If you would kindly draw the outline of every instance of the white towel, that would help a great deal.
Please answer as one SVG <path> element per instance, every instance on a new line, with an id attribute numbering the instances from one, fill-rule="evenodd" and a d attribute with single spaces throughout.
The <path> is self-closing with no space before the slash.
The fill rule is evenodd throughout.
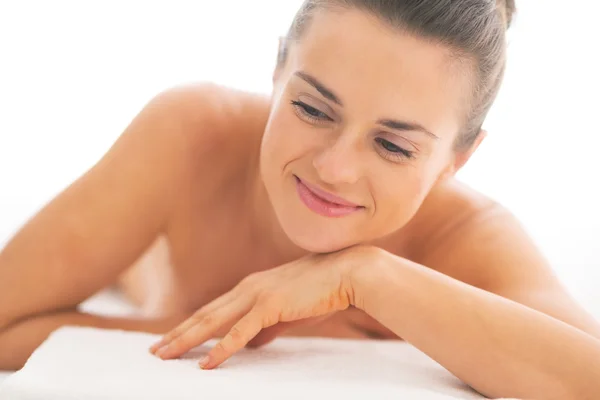
<path id="1" fill-rule="evenodd" d="M 64 327 L 55 332 L 32 355 L 22 370 L 11 376 L 0 386 L 0 400 L 103 399 L 119 400 L 144 399 L 240 399 L 244 398 L 281 399 L 337 398 L 342 399 L 478 399 L 482 398 L 435 362 L 413 347 L 404 342 L 329 339 L 315 338 L 279 338 L 268 345 L 258 349 L 244 349 L 217 369 L 205 371 L 198 368 L 198 362 L 214 342 L 198 347 L 179 360 L 163 361 L 149 354 L 148 347 L 160 337 L 149 334 L 87 328 Z"/>
<path id="2" fill-rule="evenodd" d="M 10 371 L 4 371 L 0 370 L 0 387 L 2 383 L 2 382 L 8 378 L 13 373 Z"/>

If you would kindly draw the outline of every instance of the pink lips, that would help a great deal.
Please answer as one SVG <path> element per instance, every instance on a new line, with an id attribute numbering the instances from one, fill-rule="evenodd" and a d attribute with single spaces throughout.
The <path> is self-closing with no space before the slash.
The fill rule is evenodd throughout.
<path id="1" fill-rule="evenodd" d="M 362 209 L 362 207 L 348 201 L 304 182 L 295 176 L 297 184 L 297 191 L 300 198 L 306 206 L 317 214 L 328 217 L 340 217 L 348 215 Z"/>

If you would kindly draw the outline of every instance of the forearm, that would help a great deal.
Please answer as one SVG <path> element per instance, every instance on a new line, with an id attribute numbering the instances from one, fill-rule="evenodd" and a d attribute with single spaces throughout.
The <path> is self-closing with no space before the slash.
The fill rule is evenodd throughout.
<path id="1" fill-rule="evenodd" d="M 184 317 L 177 316 L 159 319 L 143 319 L 127 318 L 105 317 L 73 311 L 65 311 L 36 316 L 14 323 L 0 330 L 0 370 L 16 370 L 21 368 L 32 353 L 52 332 L 62 326 L 69 325 L 138 331 L 161 334 L 167 332 L 182 321 Z"/>
<path id="2" fill-rule="evenodd" d="M 404 259 L 385 253 L 374 266 L 366 266 L 354 274 L 355 304 L 388 328 L 427 354 L 473 388 L 490 397 L 507 397 L 557 399 L 570 398 L 590 398 L 600 392 L 600 341 L 585 333 L 562 322 L 512 301 L 476 288 Z"/>

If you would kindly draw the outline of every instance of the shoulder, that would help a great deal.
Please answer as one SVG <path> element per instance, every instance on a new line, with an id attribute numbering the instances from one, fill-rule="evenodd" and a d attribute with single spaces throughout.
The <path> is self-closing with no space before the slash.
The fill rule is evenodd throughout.
<path id="1" fill-rule="evenodd" d="M 424 204 L 424 209 L 419 218 L 423 226 L 420 236 L 422 241 L 415 261 L 467 283 L 489 291 L 503 290 L 510 286 L 524 286 L 555 283 L 555 278 L 547 261 L 523 226 L 513 213 L 497 202 L 457 181 L 452 181 L 437 189 Z"/>
<path id="2" fill-rule="evenodd" d="M 181 206 L 181 202 L 193 192 L 207 192 L 206 188 L 234 179 L 243 179 L 245 171 L 243 165 L 247 163 L 253 152 L 249 145 L 252 140 L 259 141 L 263 130 L 260 120 L 268 117 L 269 103 L 263 97 L 207 83 L 170 88 L 152 98 L 135 117 L 98 164 L 90 176 L 97 176 L 101 183 L 93 187 L 104 187 L 107 180 L 120 179 L 127 187 L 130 197 L 143 192 L 156 198 L 162 209 L 170 210 Z M 172 196 L 173 193 L 186 193 L 180 196 Z M 253 119 L 247 115 L 256 115 Z"/>
<path id="3" fill-rule="evenodd" d="M 149 106 L 154 106 L 186 120 L 190 123 L 206 122 L 207 118 L 213 122 L 225 122 L 225 118 L 238 116 L 247 112 L 249 107 L 264 108 L 268 103 L 267 97 L 263 95 L 239 90 L 209 82 L 198 83 L 172 87 L 158 94 L 150 101 Z"/>
<path id="4" fill-rule="evenodd" d="M 134 120 L 127 131 L 134 132 L 135 140 L 123 138 L 123 142 L 135 142 L 128 146 L 130 157 L 135 153 L 142 153 L 144 159 L 152 159 L 143 166 L 146 173 L 162 175 L 164 181 L 169 181 L 168 186 L 177 191 L 188 191 L 190 196 L 203 188 L 205 192 L 208 184 L 212 191 L 233 181 L 244 182 L 250 170 L 248 166 L 256 162 L 262 136 L 270 112 L 270 102 L 267 96 L 242 91 L 210 83 L 200 83 L 170 88 L 160 93 L 150 100 Z"/>
<path id="5" fill-rule="evenodd" d="M 424 240 L 417 258 L 411 260 L 465 283 L 524 305 L 558 319 L 600 338 L 600 325 L 574 299 L 559 280 L 549 263 L 517 218 L 503 206 L 460 184 L 455 182 L 436 191 L 425 205 L 426 216 L 424 225 L 429 226 L 418 235 Z"/>
<path id="6" fill-rule="evenodd" d="M 269 103 L 267 97 L 263 95 L 245 92 L 207 82 L 174 87 L 166 90 L 157 95 L 147 104 L 142 113 L 151 113 L 157 121 L 164 123 L 167 127 L 171 124 L 176 124 L 178 129 L 174 130 L 166 129 L 163 133 L 171 140 L 177 140 L 184 146 L 191 155 L 197 156 L 199 152 L 210 154 L 216 149 L 226 150 L 242 141 L 249 138 L 248 131 L 263 130 L 269 111 Z M 177 136 L 173 138 L 172 132 L 178 132 Z"/>

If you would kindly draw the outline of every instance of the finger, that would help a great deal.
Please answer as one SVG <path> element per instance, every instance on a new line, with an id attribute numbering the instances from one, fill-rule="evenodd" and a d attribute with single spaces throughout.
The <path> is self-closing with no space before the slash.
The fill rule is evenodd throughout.
<path id="1" fill-rule="evenodd" d="M 229 332 L 208 354 L 200 363 L 201 368 L 206 369 L 211 369 L 217 367 L 229 358 L 235 353 L 246 346 L 247 343 L 251 340 L 265 327 L 263 321 L 267 321 L 262 312 L 254 308 L 235 324 Z"/>
<path id="2" fill-rule="evenodd" d="M 291 328 L 292 323 L 283 322 L 266 329 L 262 329 L 255 337 L 248 342 L 247 347 L 251 347 L 254 348 L 263 346 L 273 341 L 276 337 L 280 335 L 285 331 Z"/>
<path id="3" fill-rule="evenodd" d="M 269 343 L 286 331 L 301 326 L 309 326 L 314 325 L 330 317 L 332 313 L 323 316 L 308 318 L 291 322 L 281 322 L 275 325 L 265 329 L 262 329 L 246 346 L 254 348 L 263 346 Z"/>
<path id="4" fill-rule="evenodd" d="M 229 291 L 201 308 L 197 311 L 189 318 L 164 335 L 161 340 L 154 344 L 150 348 L 150 352 L 156 354 L 158 350 L 168 345 L 172 341 L 183 333 L 187 331 L 193 326 L 204 319 L 206 316 L 223 307 L 234 299 L 233 291 Z"/>
<path id="5" fill-rule="evenodd" d="M 170 359 L 179 357 L 191 349 L 199 345 L 212 338 L 215 332 L 222 326 L 233 322 L 240 319 L 249 311 L 250 307 L 246 301 L 241 300 L 232 302 L 221 308 L 211 313 L 207 314 L 193 325 L 172 340 L 155 354 L 163 359 Z"/>
<path id="6" fill-rule="evenodd" d="M 290 323 L 282 323 L 270 328 L 261 330 L 258 335 L 248 342 L 247 347 L 257 348 L 265 345 L 271 342 L 279 336 L 284 332 L 291 328 L 286 325 Z"/>

